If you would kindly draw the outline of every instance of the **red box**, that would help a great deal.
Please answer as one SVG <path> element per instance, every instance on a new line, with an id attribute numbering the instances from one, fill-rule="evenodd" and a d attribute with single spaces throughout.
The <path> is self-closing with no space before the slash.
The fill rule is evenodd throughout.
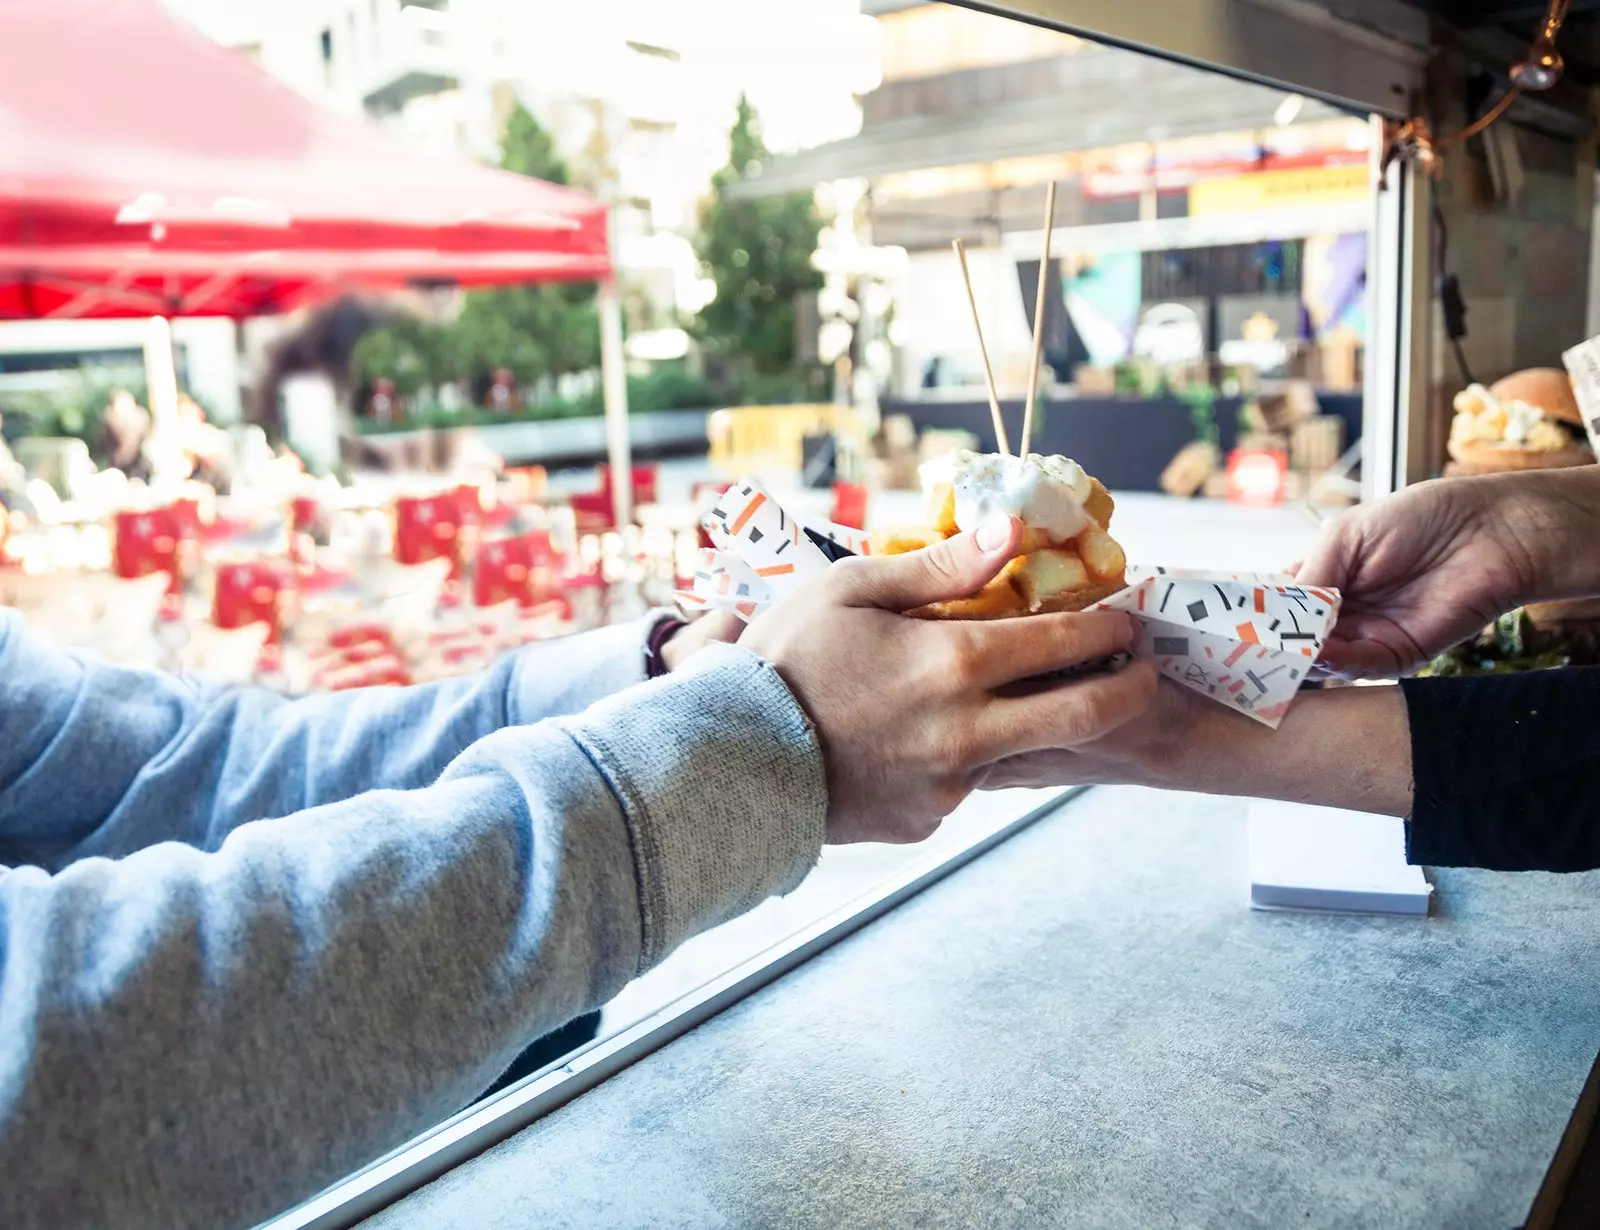
<path id="1" fill-rule="evenodd" d="M 1235 449 L 1229 456 L 1227 470 L 1227 498 L 1229 502 L 1250 506 L 1269 507 L 1282 505 L 1286 494 L 1288 463 L 1287 454 L 1280 450 L 1253 450 Z"/>
<path id="2" fill-rule="evenodd" d="M 835 524 L 858 530 L 864 530 L 867 516 L 868 490 L 864 485 L 840 482 L 833 487 L 833 506 L 830 519 Z"/>
<path id="3" fill-rule="evenodd" d="M 180 546 L 185 531 L 173 509 L 169 507 L 139 512 L 125 511 L 115 514 L 114 570 L 117 576 L 126 579 L 134 579 L 159 572 L 167 573 L 171 579 L 171 588 L 176 588 L 180 577 Z"/>
<path id="4" fill-rule="evenodd" d="M 261 560 L 224 563 L 218 566 L 213 608 L 213 621 L 219 628 L 230 629 L 243 627 L 258 622 L 266 622 L 270 629 L 268 644 L 279 644 L 286 612 L 285 608 L 292 586 L 288 570 L 276 561 Z"/>
<path id="5" fill-rule="evenodd" d="M 463 501 L 458 490 L 434 497 L 402 497 L 396 501 L 395 557 L 400 564 L 414 565 L 440 558 L 447 558 L 452 562 L 451 577 L 458 577 L 462 563 Z"/>
<path id="6" fill-rule="evenodd" d="M 549 599 L 559 592 L 561 558 L 553 548 L 548 531 L 536 530 L 519 537 L 493 540 L 483 544 L 477 555 L 474 572 L 474 601 L 479 606 L 490 606 L 514 600 L 524 608 Z"/>

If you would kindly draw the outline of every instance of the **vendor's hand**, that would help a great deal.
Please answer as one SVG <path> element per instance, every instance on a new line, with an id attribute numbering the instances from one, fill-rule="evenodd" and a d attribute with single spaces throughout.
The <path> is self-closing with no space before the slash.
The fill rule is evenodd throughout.
<path id="1" fill-rule="evenodd" d="M 1051 748 L 1008 758 L 983 769 L 976 784 L 982 790 L 1098 785 L 1148 785 L 1198 789 L 1198 782 L 1187 780 L 1187 767 L 1203 721 L 1246 722 L 1246 718 L 1228 713 L 1212 701 L 1167 679 L 1157 681 L 1154 703 L 1131 720 L 1098 737 L 1071 747 Z"/>
<path id="2" fill-rule="evenodd" d="M 1528 545 L 1538 530 L 1524 524 L 1515 491 L 1496 480 L 1449 479 L 1426 482 L 1349 512 L 1326 525 L 1318 543 L 1295 572 L 1300 585 L 1338 588 L 1343 598 L 1339 619 L 1321 655 L 1321 671 L 1348 678 L 1393 678 L 1416 670 L 1446 649 L 1472 636 L 1500 615 L 1529 601 L 1537 583 L 1537 567 Z"/>
<path id="3" fill-rule="evenodd" d="M 702 615 L 678 629 L 661 647 L 661 659 L 668 671 L 676 671 L 698 650 L 713 642 L 737 642 L 746 626 L 742 619 L 733 613 L 724 611 L 713 611 Z"/>
<path id="4" fill-rule="evenodd" d="M 740 643 L 774 665 L 816 725 L 826 766 L 829 792 L 828 841 L 922 841 L 968 795 L 988 764 L 1027 752 L 1088 742 L 1141 715 L 1151 704 L 1156 677 L 1150 662 L 1139 661 L 1122 671 L 1004 697 L 996 694 L 1012 683 L 1126 650 L 1133 640 L 1132 622 L 1122 613 L 1053 614 L 987 622 L 924 620 L 901 614 L 930 603 L 972 595 L 997 574 L 1020 544 L 1021 523 L 1003 519 L 925 550 L 899 556 L 851 558 L 833 565 L 817 583 L 787 598 L 751 623 Z"/>

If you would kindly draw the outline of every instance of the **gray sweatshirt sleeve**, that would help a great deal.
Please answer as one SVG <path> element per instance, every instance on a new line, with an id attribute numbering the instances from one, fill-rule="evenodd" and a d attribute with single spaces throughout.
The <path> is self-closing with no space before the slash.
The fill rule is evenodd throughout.
<path id="1" fill-rule="evenodd" d="M 245 1226 L 282 1210 L 458 1110 L 491 1082 L 528 1041 L 607 998 L 689 936 L 796 885 L 818 857 L 827 801 L 819 746 L 804 714 L 772 669 L 737 647 L 717 646 L 697 656 L 695 669 L 611 697 L 578 716 L 505 729 L 471 745 L 426 789 L 378 792 L 234 829 L 213 852 L 169 841 L 116 859 L 84 858 L 53 874 L 35 866 L 0 870 L 0 1219 L 6 1228 Z"/>
<path id="2" fill-rule="evenodd" d="M 119 857 L 160 841 L 179 841 L 214 850 L 237 825 L 348 799 L 373 788 L 410 789 L 431 784 L 451 761 L 475 741 L 504 727 L 580 712 L 597 699 L 644 680 L 644 645 L 652 619 L 527 646 L 479 674 L 412 688 L 373 688 L 290 699 L 262 688 L 206 686 L 160 674 L 82 660 L 30 637 L 15 616 L 0 609 L 0 864 L 30 863 L 53 871 L 85 856 Z"/>

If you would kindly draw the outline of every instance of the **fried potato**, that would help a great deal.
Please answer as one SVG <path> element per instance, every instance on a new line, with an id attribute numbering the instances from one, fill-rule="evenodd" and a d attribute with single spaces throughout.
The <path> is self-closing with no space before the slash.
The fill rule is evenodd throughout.
<path id="1" fill-rule="evenodd" d="M 1103 530 L 1091 528 L 1082 532 L 1076 540 L 1078 553 L 1089 572 L 1102 581 L 1123 579 L 1126 567 L 1126 556 L 1120 545 Z"/>
<path id="2" fill-rule="evenodd" d="M 896 526 L 875 530 L 872 535 L 872 551 L 878 555 L 895 555 L 908 553 L 925 548 L 945 539 L 946 535 L 934 528 L 926 526 Z"/>
<path id="3" fill-rule="evenodd" d="M 955 510 L 955 494 L 953 484 L 935 484 L 929 490 L 925 505 L 925 513 L 928 523 L 946 537 L 954 535 L 958 529 Z"/>
<path id="4" fill-rule="evenodd" d="M 1013 582 L 1029 610 L 1036 610 L 1050 599 L 1062 593 L 1084 589 L 1090 585 L 1090 577 L 1082 559 L 1076 553 L 1059 549 L 1046 549 L 1024 556 Z"/>
<path id="5" fill-rule="evenodd" d="M 1091 492 L 1084 504 L 1085 511 L 1102 530 L 1108 530 L 1114 511 L 1115 503 L 1107 488 L 1096 478 L 1090 477 Z"/>
<path id="6" fill-rule="evenodd" d="M 972 596 L 930 604 L 911 613 L 914 617 L 932 619 L 993 620 L 1026 613 L 1023 603 L 1010 575 L 1021 561 L 1020 557 L 1007 565 L 1007 569 Z"/>

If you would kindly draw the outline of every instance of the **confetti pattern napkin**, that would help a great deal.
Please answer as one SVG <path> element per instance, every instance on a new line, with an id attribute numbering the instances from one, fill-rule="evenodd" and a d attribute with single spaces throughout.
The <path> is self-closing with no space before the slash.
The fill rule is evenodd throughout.
<path id="1" fill-rule="evenodd" d="M 1591 446 L 1600 458 L 1600 337 L 1595 337 L 1563 353 L 1563 357 Z"/>
<path id="2" fill-rule="evenodd" d="M 1134 652 L 1154 658 L 1162 674 L 1276 729 L 1336 622 L 1341 597 L 1336 590 L 1299 587 L 1288 577 L 1241 573 L 1213 573 L 1156 568 L 1128 570 L 1129 587 L 1099 604 L 1096 609 L 1122 610 L 1133 616 L 1138 628 Z"/>
<path id="3" fill-rule="evenodd" d="M 824 521 L 805 521 L 786 512 L 753 479 L 741 479 L 724 492 L 701 522 L 716 549 L 702 552 L 690 589 L 677 591 L 678 602 L 687 610 L 729 609 L 748 619 L 845 555 L 870 554 L 870 538 L 866 533 Z"/>
<path id="4" fill-rule="evenodd" d="M 1281 722 L 1337 619 L 1340 601 L 1337 591 L 1298 587 L 1291 578 L 1261 574 L 1204 572 L 1157 568 L 1129 568 L 1127 587 L 1095 608 L 1129 612 L 1138 627 L 1134 654 L 1153 658 L 1165 676 L 1275 729 Z M 725 493 L 703 522 L 717 549 L 702 552 L 690 589 L 677 592 L 685 610 L 731 610 L 748 620 L 844 555 L 871 553 L 867 534 L 824 522 L 806 522 L 787 513 L 754 480 L 742 479 Z M 1047 678 L 1062 679 L 1116 664 L 1115 660 L 1061 671 Z"/>

